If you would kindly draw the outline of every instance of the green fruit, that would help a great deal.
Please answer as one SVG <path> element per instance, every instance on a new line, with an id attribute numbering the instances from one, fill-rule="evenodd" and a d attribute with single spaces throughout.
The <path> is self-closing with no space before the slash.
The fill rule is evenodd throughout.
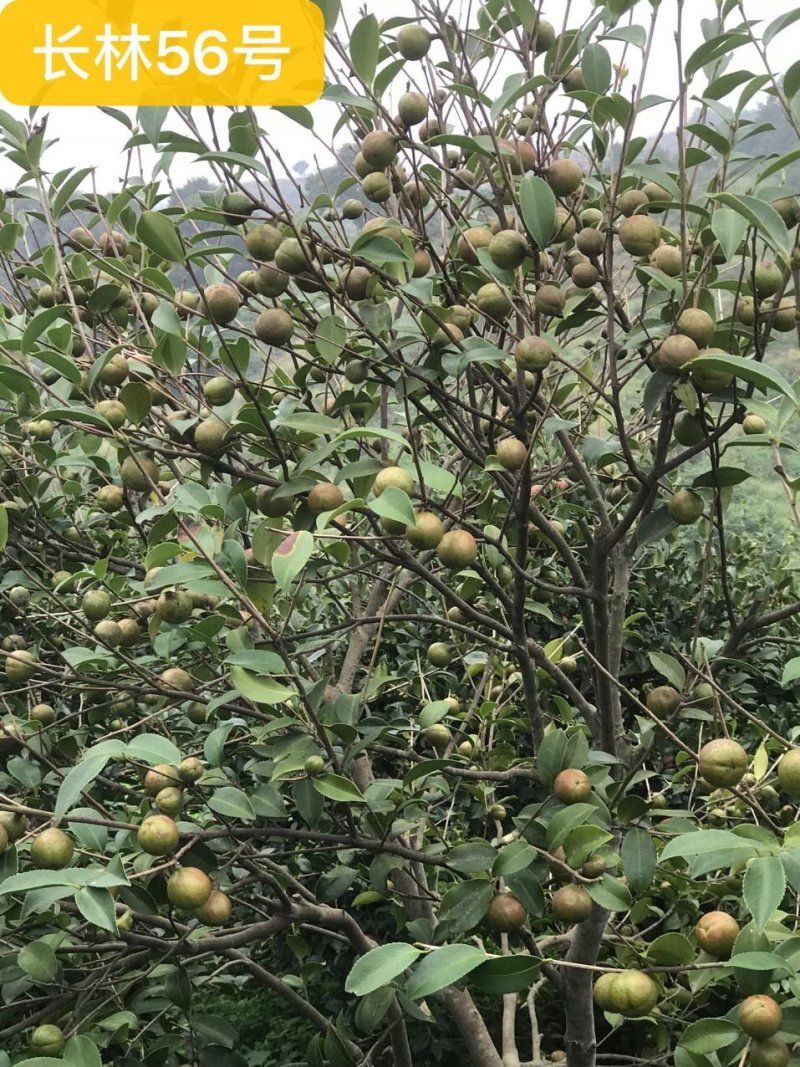
<path id="1" fill-rule="evenodd" d="M 493 236 L 488 246 L 489 254 L 495 265 L 503 269 L 513 270 L 521 266 L 528 254 L 528 241 L 521 233 L 515 230 L 508 229 L 500 231 Z"/>
<path id="2" fill-rule="evenodd" d="M 147 817 L 137 831 L 137 843 L 139 848 L 147 854 L 155 856 L 163 856 L 175 851 L 179 844 L 180 834 L 177 826 L 173 819 L 167 814 L 159 814 Z"/>
<path id="3" fill-rule="evenodd" d="M 765 433 L 767 429 L 765 420 L 760 416 L 752 413 L 748 413 L 743 420 L 742 424 L 743 430 L 746 435 L 760 435 Z"/>
<path id="4" fill-rule="evenodd" d="M 429 110 L 429 103 L 427 97 L 418 92 L 409 91 L 403 94 L 398 101 L 398 115 L 403 125 L 408 127 L 419 124 L 427 118 Z"/>
<path id="5" fill-rule="evenodd" d="M 307 498 L 307 504 L 310 510 L 317 514 L 336 509 L 344 503 L 344 496 L 338 486 L 328 482 L 319 482 L 310 491 Z"/>
<path id="6" fill-rule="evenodd" d="M 315 777 L 324 772 L 326 765 L 325 759 L 319 755 L 312 755 L 306 758 L 304 766 L 305 773 L 310 777 Z"/>
<path id="7" fill-rule="evenodd" d="M 117 231 L 104 231 L 99 237 L 97 243 L 100 251 L 102 255 L 110 257 L 124 257 L 128 250 L 128 241 L 125 235 Z"/>
<path id="8" fill-rule="evenodd" d="M 685 366 L 699 354 L 699 350 L 693 339 L 683 334 L 672 334 L 665 338 L 659 345 L 654 354 L 654 363 L 659 370 L 674 373 L 681 371 Z"/>
<path id="9" fill-rule="evenodd" d="M 782 1020 L 782 1010 L 779 1004 L 770 996 L 762 994 L 755 994 L 744 999 L 739 1006 L 738 1013 L 738 1021 L 741 1028 L 746 1035 L 763 1041 L 773 1036 L 780 1028 Z"/>
<path id="10" fill-rule="evenodd" d="M 750 1043 L 747 1063 L 748 1067 L 787 1067 L 791 1057 L 791 1051 L 786 1042 L 776 1036 L 762 1040 L 753 1039 Z"/>
<path id="11" fill-rule="evenodd" d="M 143 454 L 133 454 L 126 457 L 120 465 L 120 476 L 124 486 L 138 492 L 144 492 L 151 491 L 154 485 L 158 483 L 159 473 L 157 463 L 150 457 Z"/>
<path id="12" fill-rule="evenodd" d="M 385 489 L 392 487 L 397 488 L 410 496 L 414 487 L 414 479 L 409 472 L 397 466 L 390 466 L 378 471 L 373 484 L 373 489 L 376 497 L 381 495 Z"/>
<path id="13" fill-rule="evenodd" d="M 206 903 L 212 892 L 213 886 L 207 874 L 198 868 L 194 867 L 183 867 L 174 872 L 167 881 L 167 895 L 170 903 L 175 907 L 185 911 L 195 911 Z"/>
<path id="14" fill-rule="evenodd" d="M 449 645 L 443 642 L 434 642 L 428 647 L 427 654 L 428 661 L 435 667 L 444 668 L 451 664 L 453 656 L 452 651 Z"/>
<path id="15" fill-rule="evenodd" d="M 63 831 L 55 827 L 49 827 L 36 836 L 31 846 L 30 857 L 32 865 L 37 868 L 54 870 L 66 868 L 72 861 L 74 854 L 74 846 L 70 837 Z"/>
<path id="16" fill-rule="evenodd" d="M 537 336 L 531 335 L 520 340 L 515 347 L 514 355 L 516 364 L 521 370 L 540 371 L 545 369 L 551 363 L 554 354 L 552 348 L 546 340 Z"/>
<path id="17" fill-rule="evenodd" d="M 183 802 L 183 794 L 181 788 L 174 786 L 170 786 L 161 790 L 156 794 L 155 801 L 157 807 L 160 813 L 169 816 L 175 816 L 180 812 Z"/>
<path id="18" fill-rule="evenodd" d="M 410 60 L 420 60 L 426 56 L 430 48 L 431 42 L 431 34 L 421 25 L 408 25 L 403 27 L 398 31 L 395 41 L 397 49 L 403 58 Z"/>
<path id="19" fill-rule="evenodd" d="M 537 310 L 542 314 L 548 316 L 560 316 L 563 312 L 565 301 L 565 296 L 559 286 L 550 282 L 541 286 L 536 292 L 534 299 L 534 304 Z"/>
<path id="20" fill-rule="evenodd" d="M 744 775 L 748 764 L 747 753 L 740 744 L 729 738 L 719 738 L 706 743 L 701 749 L 698 755 L 698 765 L 701 776 L 713 787 L 728 787 L 738 784 Z"/>
<path id="21" fill-rule="evenodd" d="M 523 468 L 528 461 L 528 448 L 523 442 L 516 438 L 505 438 L 496 445 L 496 453 L 498 460 L 503 468 L 508 471 L 515 472 Z"/>
<path id="22" fill-rule="evenodd" d="M 282 307 L 272 307 L 260 314 L 256 320 L 255 329 L 256 337 L 267 345 L 273 345 L 277 347 L 283 347 L 288 344 L 294 329 L 294 321 L 287 311 Z"/>
<path id="23" fill-rule="evenodd" d="M 295 238 L 286 238 L 276 250 L 274 264 L 277 269 L 290 275 L 297 275 L 307 270 L 311 265 L 311 261 L 300 241 Z"/>
<path id="24" fill-rule="evenodd" d="M 37 662 L 36 657 L 26 650 L 18 650 L 10 653 L 5 660 L 5 671 L 8 681 L 14 684 L 24 684 L 33 676 Z"/>
<path id="25" fill-rule="evenodd" d="M 597 257 L 603 254 L 606 243 L 606 235 L 595 228 L 589 227 L 585 227 L 576 235 L 575 244 L 578 251 L 587 256 Z"/>
<path id="26" fill-rule="evenodd" d="M 195 683 L 190 674 L 180 667 L 171 667 L 162 672 L 159 676 L 162 685 L 167 689 L 182 692 L 192 692 L 196 687 Z"/>
<path id="27" fill-rule="evenodd" d="M 668 506 L 669 515 L 675 522 L 681 525 L 689 525 L 694 523 L 702 516 L 704 508 L 703 499 L 693 491 L 684 489 L 674 493 L 670 499 Z"/>
<path id="28" fill-rule="evenodd" d="M 178 624 L 188 621 L 191 617 L 194 605 L 191 595 L 183 589 L 165 589 L 160 594 L 156 602 L 155 613 L 157 617 L 163 621 L 173 624 Z"/>
<path id="29" fill-rule="evenodd" d="M 28 825 L 28 819 L 25 815 L 12 812 L 0 811 L 0 825 L 6 836 L 6 843 L 13 843 L 18 840 L 26 833 Z"/>
<path id="30" fill-rule="evenodd" d="M 255 226 L 248 230 L 245 236 L 245 244 L 250 255 L 255 259 L 261 261 L 269 261 L 273 259 L 283 239 L 283 235 L 278 228 L 269 224 L 263 223 Z"/>
<path id="31" fill-rule="evenodd" d="M 456 253 L 459 258 L 472 265 L 477 265 L 479 261 L 477 253 L 480 248 L 489 248 L 494 236 L 487 226 L 474 226 L 466 229 L 459 235 L 456 245 Z"/>
<path id="32" fill-rule="evenodd" d="M 361 182 L 361 189 L 365 198 L 372 203 L 383 203 L 391 197 L 392 191 L 391 183 L 388 177 L 382 172 L 376 172 L 367 175 Z"/>
<path id="33" fill-rule="evenodd" d="M 573 768 L 568 768 L 560 772 L 556 777 L 553 783 L 553 794 L 561 803 L 568 805 L 585 801 L 591 795 L 592 789 L 591 781 L 583 771 Z"/>
<path id="34" fill-rule="evenodd" d="M 195 910 L 195 917 L 205 925 L 214 927 L 223 925 L 229 921 L 232 911 L 231 899 L 223 892 L 213 888 L 205 903 Z"/>
<path id="35" fill-rule="evenodd" d="M 513 304 L 508 294 L 501 286 L 494 282 L 490 282 L 480 287 L 476 295 L 476 303 L 479 310 L 484 316 L 499 322 L 504 321 L 513 309 Z"/>
<path id="36" fill-rule="evenodd" d="M 642 190 L 636 189 L 632 189 L 624 192 L 617 198 L 615 206 L 620 213 L 627 217 L 631 217 L 638 209 L 649 205 L 649 200 L 646 194 Z"/>
<path id="37" fill-rule="evenodd" d="M 800 796 L 800 748 L 792 748 L 782 755 L 777 766 L 777 774 L 780 785 L 786 793 L 793 797 Z"/>
<path id="38" fill-rule="evenodd" d="M 60 1056 L 65 1046 L 65 1037 L 61 1028 L 53 1024 L 45 1024 L 34 1028 L 30 1038 L 30 1049 L 37 1057 L 49 1057 L 56 1058 Z"/>
<path id="39" fill-rule="evenodd" d="M 219 325 L 227 325 L 235 319 L 240 309 L 240 296 L 235 287 L 225 283 L 218 283 L 206 287 L 203 291 L 202 298 L 203 310 L 207 317 Z"/>
<path id="40" fill-rule="evenodd" d="M 44 726 L 52 725 L 56 719 L 56 712 L 52 705 L 45 703 L 38 703 L 29 710 L 28 717 L 31 721 L 38 722 Z"/>
<path id="41" fill-rule="evenodd" d="M 679 316 L 676 323 L 676 331 L 691 338 L 700 349 L 709 345 L 713 339 L 715 326 L 714 321 L 708 313 L 699 308 L 687 308 Z"/>
<path id="42" fill-rule="evenodd" d="M 11 603 L 16 607 L 21 609 L 27 607 L 30 603 L 30 592 L 26 587 L 20 586 L 14 586 L 9 591 L 7 595 Z"/>
<path id="43" fill-rule="evenodd" d="M 200 779 L 204 772 L 204 768 L 200 759 L 196 757 L 186 757 L 179 765 L 178 772 L 180 780 L 185 783 L 193 783 Z M 200 705 L 205 710 L 205 705 Z"/>
<path id="44" fill-rule="evenodd" d="M 203 391 L 203 397 L 207 404 L 212 407 L 223 406 L 230 402 L 233 398 L 235 394 L 235 383 L 229 378 L 225 376 L 217 376 L 210 379 L 204 384 Z"/>
<path id="45" fill-rule="evenodd" d="M 272 264 L 264 264 L 256 272 L 254 283 L 255 291 L 260 295 L 273 298 L 283 294 L 288 287 L 291 275 Z"/>
<path id="46" fill-rule="evenodd" d="M 224 194 L 222 201 L 222 212 L 226 222 L 233 225 L 243 223 L 254 212 L 256 205 L 248 194 L 241 191 L 235 191 Z"/>
<path id="47" fill-rule="evenodd" d="M 275 497 L 277 489 L 267 486 L 260 486 L 256 494 L 256 507 L 264 515 L 274 518 L 282 517 L 291 511 L 294 505 L 294 500 L 292 496 Z"/>
<path id="48" fill-rule="evenodd" d="M 229 440 L 230 432 L 229 425 L 217 418 L 212 417 L 202 421 L 195 426 L 193 434 L 194 447 L 205 456 L 214 456 L 221 452 Z"/>
<path id="49" fill-rule="evenodd" d="M 365 162 L 376 171 L 382 171 L 389 167 L 397 158 L 397 149 L 394 137 L 387 130 L 374 130 L 367 134 L 362 141 L 360 148 L 361 155 Z"/>
<path id="50" fill-rule="evenodd" d="M 416 513 L 414 526 L 406 526 L 406 537 L 412 546 L 420 550 L 432 549 L 438 546 L 444 535 L 444 528 L 440 519 L 433 513 L 424 511 Z"/>
<path id="51" fill-rule="evenodd" d="M 677 277 L 681 275 L 683 271 L 683 261 L 681 250 L 676 246 L 666 244 L 662 244 L 651 254 L 650 261 L 651 265 L 665 274 L 670 277 Z"/>
<path id="52" fill-rule="evenodd" d="M 364 213 L 365 208 L 361 201 L 354 198 L 349 198 L 343 204 L 341 210 L 342 218 L 349 220 L 353 220 L 361 217 Z"/>
<path id="53" fill-rule="evenodd" d="M 531 31 L 532 45 L 533 52 L 537 55 L 547 52 L 556 42 L 556 32 L 554 26 L 548 21 L 536 15 L 533 27 Z"/>
<path id="54" fill-rule="evenodd" d="M 117 647 L 121 642 L 121 631 L 118 624 L 114 621 L 110 619 L 103 619 L 96 624 L 93 629 L 93 634 L 97 641 L 105 644 L 111 647 Z"/>
<path id="55" fill-rule="evenodd" d="M 661 240 L 661 228 L 656 221 L 646 216 L 636 215 L 627 219 L 619 225 L 618 234 L 620 243 L 626 252 L 636 257 L 650 256 L 657 248 Z"/>
<path id="56" fill-rule="evenodd" d="M 573 159 L 566 158 L 557 160 L 550 166 L 545 175 L 545 179 L 556 196 L 564 197 L 574 194 L 581 186 L 584 179 L 584 174 L 580 166 Z"/>
<path id="57" fill-rule="evenodd" d="M 459 529 L 446 532 L 437 546 L 437 554 L 439 559 L 446 568 L 453 570 L 458 570 L 470 566 L 478 557 L 478 546 L 473 536 L 468 531 Z"/>
<path id="58" fill-rule="evenodd" d="M 754 271 L 754 289 L 759 298 L 767 298 L 775 295 L 783 285 L 784 275 L 782 270 L 776 263 L 764 261 L 757 264 Z"/>
<path id="59" fill-rule="evenodd" d="M 600 278 L 600 272 L 590 263 L 586 262 L 576 264 L 572 269 L 570 277 L 574 284 L 580 289 L 590 289 L 596 285 Z"/>
<path id="60" fill-rule="evenodd" d="M 100 488 L 96 495 L 96 501 L 99 508 L 104 512 L 111 513 L 121 510 L 124 506 L 124 493 L 122 487 L 114 485 L 107 485 Z"/>
<path id="61" fill-rule="evenodd" d="M 82 611 L 87 620 L 96 621 L 103 619 L 108 615 L 111 609 L 111 599 L 109 595 L 105 590 L 99 589 L 91 589 L 85 593 L 82 602 Z"/>
<path id="62" fill-rule="evenodd" d="M 713 911 L 701 916 L 694 928 L 694 935 L 701 948 L 710 955 L 718 959 L 729 959 L 735 942 L 740 932 L 739 924 L 733 917 L 722 911 Z"/>
<path id="63" fill-rule="evenodd" d="M 69 231 L 67 238 L 72 247 L 78 249 L 90 249 L 96 247 L 96 241 L 94 236 L 88 228 L 80 226 Z"/>
<path id="64" fill-rule="evenodd" d="M 510 893 L 502 893 L 494 896 L 487 910 L 487 920 L 491 929 L 500 933 L 509 933 L 520 929 L 524 924 L 527 918 L 527 911 L 521 902 Z"/>
<path id="65" fill-rule="evenodd" d="M 553 893 L 551 900 L 551 909 L 556 919 L 561 922 L 576 923 L 582 922 L 591 914 L 593 907 L 592 899 L 586 890 L 579 886 L 568 885 L 560 888 Z"/>
<path id="66" fill-rule="evenodd" d="M 125 423 L 127 416 L 127 410 L 124 404 L 117 400 L 110 399 L 100 401 L 95 405 L 94 409 L 96 413 L 107 421 L 114 429 L 118 429 Z"/>
<path id="67" fill-rule="evenodd" d="M 626 1017 L 633 1018 L 648 1014 L 656 1005 L 658 998 L 658 988 L 653 980 L 646 974 L 637 970 L 629 970 L 610 974 L 604 974 L 594 984 L 594 1000 L 604 1010 L 619 1013 Z"/>
<path id="68" fill-rule="evenodd" d="M 438 752 L 443 752 L 449 744 L 452 738 L 451 732 L 445 724 L 441 723 L 436 723 L 422 730 L 422 735 L 431 746 Z"/>
<path id="69" fill-rule="evenodd" d="M 646 705 L 649 710 L 660 717 L 670 717 L 677 711 L 681 703 L 681 697 L 679 692 L 671 686 L 663 685 L 650 690 L 646 698 Z"/>

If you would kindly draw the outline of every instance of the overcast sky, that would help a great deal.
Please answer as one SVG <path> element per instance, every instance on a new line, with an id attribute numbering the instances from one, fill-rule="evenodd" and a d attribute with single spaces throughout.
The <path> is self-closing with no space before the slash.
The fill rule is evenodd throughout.
<path id="1" fill-rule="evenodd" d="M 101 192 L 119 186 L 124 167 L 123 148 L 127 135 L 125 129 L 95 108 L 53 108 L 49 116 L 48 136 L 58 140 L 44 159 L 51 172 L 70 166 L 96 166 L 96 188 Z M 659 10 L 656 45 L 645 91 L 672 98 L 676 95 L 678 82 L 674 40 L 676 26 L 677 0 L 662 0 Z M 313 136 L 283 116 L 265 109 L 259 109 L 259 120 L 290 166 L 304 160 L 313 166 L 315 157 L 322 163 L 328 162 Z M 713 17 L 716 7 L 714 0 L 685 0 L 683 54 L 685 59 L 702 41 L 701 19 Z M 797 57 L 799 22 L 777 37 L 770 47 L 770 56 L 774 69 L 784 71 Z M 771 20 L 797 6 L 798 0 L 743 0 L 747 18 Z M 359 0 L 343 0 L 342 8 L 351 27 L 364 7 L 381 17 L 387 14 L 387 5 Z M 337 113 L 331 104 L 312 105 L 316 129 L 324 135 L 331 129 Z M 760 60 L 752 49 L 741 49 L 734 57 L 730 70 L 745 69 L 755 72 L 761 72 Z M 177 156 L 171 172 L 177 185 L 200 171 L 185 158 Z M 593 9 L 592 0 L 571 0 L 570 25 L 579 24 Z M 564 0 L 544 0 L 543 13 L 559 28 L 563 22 Z M 20 170 L 0 157 L 0 184 L 8 186 L 16 182 Z M 648 25 L 651 11 L 649 0 L 641 0 L 633 20 Z M 411 0 L 396 0 L 391 6 L 391 16 L 414 13 Z M 641 132 L 650 133 L 661 121 L 655 110 L 645 114 Z M 148 178 L 155 158 L 153 154 L 143 154 L 143 174 Z M 19 117 L 25 117 L 26 109 L 3 103 L 4 109 Z M 637 52 L 630 49 L 631 81 L 637 76 L 632 60 Z M 173 119 L 169 128 L 180 128 Z M 456 0 L 456 6 L 468 0 Z"/>

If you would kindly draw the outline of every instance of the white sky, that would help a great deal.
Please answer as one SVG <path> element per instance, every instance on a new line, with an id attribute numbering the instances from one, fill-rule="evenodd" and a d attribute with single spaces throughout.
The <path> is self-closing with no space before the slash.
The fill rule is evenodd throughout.
<path id="1" fill-rule="evenodd" d="M 94 108 L 52 108 L 46 135 L 57 140 L 44 159 L 50 173 L 62 168 L 95 165 L 96 188 L 102 192 L 119 188 L 124 166 L 123 147 L 128 136 L 124 127 Z M 677 0 L 662 0 L 659 11 L 657 36 L 645 91 L 674 99 L 678 82 L 674 39 L 677 17 Z M 313 167 L 315 158 L 322 164 L 329 162 L 315 137 L 283 116 L 259 108 L 259 121 L 289 166 L 304 159 Z M 703 42 L 701 20 L 715 15 L 715 0 L 684 0 L 683 62 Z M 770 60 L 775 70 L 783 72 L 796 58 L 800 21 L 779 35 L 769 48 Z M 797 7 L 799 0 L 743 0 L 748 19 L 769 21 Z M 386 5 L 358 0 L 343 0 L 342 7 L 347 24 L 352 26 L 365 8 L 380 17 L 387 15 Z M 338 112 L 331 104 L 319 103 L 311 106 L 317 131 L 327 136 Z M 759 74 L 763 68 L 754 49 L 743 48 L 734 55 L 729 70 L 745 69 Z M 176 184 L 201 173 L 188 157 L 177 156 L 170 171 Z M 595 8 L 591 0 L 571 0 L 569 24 L 578 26 Z M 558 29 L 563 25 L 564 0 L 544 0 L 543 13 Z M 20 175 L 17 167 L 0 157 L 0 186 L 12 186 Z M 648 0 L 641 0 L 634 13 L 634 22 L 648 26 L 652 9 Z M 662 121 L 657 109 L 646 112 L 640 133 L 654 132 Z M 412 0 L 396 0 L 391 6 L 391 17 L 414 14 Z M 144 177 L 149 177 L 156 154 L 142 151 Z M 19 118 L 27 117 L 27 109 L 8 104 L 0 97 L 3 108 Z M 166 127 L 186 132 L 177 120 L 170 118 Z M 628 63 L 633 68 L 637 50 L 629 48 Z M 455 0 L 453 10 L 466 5 L 470 0 Z M 224 127 L 228 117 L 226 112 L 219 123 Z M 609 44 L 611 52 L 620 46 Z M 196 110 L 201 121 L 202 109 Z M 631 81 L 637 72 L 632 68 Z"/>

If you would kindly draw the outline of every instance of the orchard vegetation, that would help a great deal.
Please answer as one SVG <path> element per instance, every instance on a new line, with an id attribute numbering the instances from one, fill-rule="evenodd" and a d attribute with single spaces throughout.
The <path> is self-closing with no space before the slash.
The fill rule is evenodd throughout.
<path id="1" fill-rule="evenodd" d="M 309 198 L 262 117 L 246 109 L 105 111 L 129 128 L 125 181 L 110 195 L 93 191 L 88 169 L 52 172 L 46 122 L 0 114 L 1 149 L 20 174 L 0 211 L 0 675 L 0 1066 L 285 1067 L 569 1066 L 786 1067 L 800 1038 L 800 723 L 800 581 L 797 574 L 797 384 L 776 351 L 798 336 L 800 150 L 754 157 L 752 108 L 767 101 L 800 138 L 800 65 L 777 69 L 773 41 L 796 33 L 800 12 L 749 22 L 737 0 L 719 0 L 696 50 L 685 49 L 685 22 L 698 14 L 681 0 L 596 3 L 586 24 L 550 24 L 532 0 L 462 5 L 416 4 L 414 17 L 345 16 L 324 0 L 339 182 Z M 730 520 L 737 500 L 759 497 L 766 469 L 781 487 L 785 526 L 773 510 L 755 531 Z M 231 1020 L 256 989 L 272 1045 L 250 1047 Z M 196 160 L 214 186 L 185 201 L 170 178 L 175 160 Z M 667 63 L 682 75 L 676 101 L 649 93 Z M 326 139 L 313 107 L 286 109 L 284 118 Z M 151 179 L 138 177 L 140 148 L 158 153 Z M 677 35 L 661 27 L 677 6 Z"/>

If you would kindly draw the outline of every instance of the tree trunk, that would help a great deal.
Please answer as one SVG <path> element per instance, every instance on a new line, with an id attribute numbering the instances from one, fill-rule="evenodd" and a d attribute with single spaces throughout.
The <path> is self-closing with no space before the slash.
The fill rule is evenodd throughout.
<path id="1" fill-rule="evenodd" d="M 566 966 L 563 970 L 565 986 L 564 995 L 566 1019 L 565 1049 L 567 1056 L 567 1067 L 596 1067 L 596 1043 L 593 992 L 594 971 Z M 596 906 L 591 915 L 577 927 L 566 961 L 591 965 L 595 963 L 608 918 L 608 912 Z"/>

